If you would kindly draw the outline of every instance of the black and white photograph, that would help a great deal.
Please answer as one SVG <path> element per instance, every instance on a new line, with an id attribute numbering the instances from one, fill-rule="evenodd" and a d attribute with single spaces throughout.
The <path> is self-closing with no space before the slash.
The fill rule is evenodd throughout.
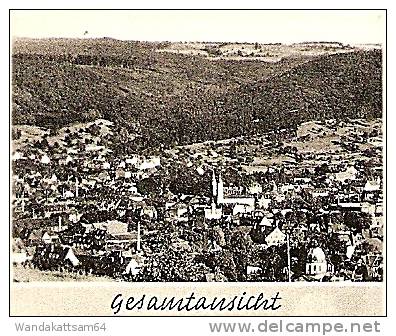
<path id="1" fill-rule="evenodd" d="M 198 283 L 250 284 L 287 283 L 291 286 L 361 285 L 380 284 L 385 281 L 385 143 L 385 12 L 378 10 L 357 11 L 313 10 L 202 11 L 76 10 L 15 10 L 10 12 L 11 27 L 10 42 L 10 130 L 11 286 L 45 283 L 91 283 L 95 286 L 123 283 Z"/>

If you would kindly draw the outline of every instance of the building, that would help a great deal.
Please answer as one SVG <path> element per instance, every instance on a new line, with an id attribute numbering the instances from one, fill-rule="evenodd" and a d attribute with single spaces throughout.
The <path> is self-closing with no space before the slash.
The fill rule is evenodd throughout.
<path id="1" fill-rule="evenodd" d="M 41 269 L 53 270 L 64 269 L 72 269 L 78 266 L 80 263 L 74 252 L 72 248 L 68 246 L 55 245 L 51 244 L 48 244 L 37 247 L 35 254 L 33 257 L 33 263 Z"/>
<path id="2" fill-rule="evenodd" d="M 215 202 L 212 201 L 211 206 L 211 208 L 203 210 L 205 211 L 205 218 L 209 220 L 214 220 L 219 219 L 222 217 L 223 213 L 221 206 L 219 209 L 216 205 Z"/>
<path id="3" fill-rule="evenodd" d="M 142 255 L 138 254 L 133 254 L 130 259 L 125 268 L 124 274 L 135 276 L 142 272 L 142 271 L 144 264 L 144 258 Z"/>
<path id="4" fill-rule="evenodd" d="M 219 177 L 217 181 L 214 171 L 213 170 L 212 185 L 212 194 L 213 200 L 216 200 L 216 204 L 219 206 L 226 204 L 229 204 L 234 206 L 239 205 L 234 212 L 241 213 L 246 213 L 251 212 L 255 210 L 255 199 L 252 197 L 243 197 L 239 187 L 235 187 L 231 190 L 238 190 L 238 194 L 236 191 L 234 194 L 237 194 L 233 197 L 224 197 L 224 189 L 229 190 L 231 187 L 225 187 L 220 173 Z"/>
<path id="5" fill-rule="evenodd" d="M 327 263 L 326 256 L 323 250 L 319 247 L 315 247 L 310 249 L 307 256 L 306 269 L 306 274 L 313 277 L 318 280 L 320 280 L 324 277 L 327 272 Z"/>
<path id="6" fill-rule="evenodd" d="M 335 179 L 340 182 L 343 182 L 347 180 L 355 180 L 358 172 L 354 166 L 348 166 L 346 170 L 341 172 L 337 172 L 335 175 Z"/>
<path id="7" fill-rule="evenodd" d="M 44 154 L 41 159 L 40 162 L 43 164 L 49 164 L 51 160 L 50 159 L 47 154 Z"/>
<path id="8" fill-rule="evenodd" d="M 277 226 L 265 239 L 265 240 L 268 246 L 278 246 L 285 243 L 286 241 L 286 234 L 284 234 Z"/>

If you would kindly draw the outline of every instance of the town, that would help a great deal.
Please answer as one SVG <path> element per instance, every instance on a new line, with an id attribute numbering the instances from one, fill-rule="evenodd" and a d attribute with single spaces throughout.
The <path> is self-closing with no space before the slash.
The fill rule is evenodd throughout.
<path id="1" fill-rule="evenodd" d="M 125 132 L 106 119 L 74 124 L 55 130 L 35 126 L 14 125 L 12 129 L 12 256 L 14 281 L 48 281 L 52 280 L 109 281 L 219 282 L 226 281 L 280 282 L 313 281 L 383 281 L 383 244 L 384 240 L 382 122 L 379 118 L 303 122 L 294 129 L 279 129 L 260 134 L 182 145 L 163 146 L 153 149 L 131 149 L 127 144 L 145 140 L 137 122 L 133 131 Z"/>

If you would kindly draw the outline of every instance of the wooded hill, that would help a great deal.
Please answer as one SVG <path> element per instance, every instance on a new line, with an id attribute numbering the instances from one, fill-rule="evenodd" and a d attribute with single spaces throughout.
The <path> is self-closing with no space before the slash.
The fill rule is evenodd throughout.
<path id="1" fill-rule="evenodd" d="M 201 56 L 162 52 L 157 52 L 164 44 L 122 41 L 104 38 L 80 40 L 57 39 L 51 40 L 14 40 L 12 63 L 12 124 L 27 124 L 55 129 L 76 122 L 86 122 L 101 118 L 112 121 L 127 134 L 135 131 L 137 123 L 140 128 L 142 146 L 169 146 L 208 140 L 215 140 L 267 131 L 273 129 L 294 127 L 301 121 L 351 117 L 380 117 L 382 112 L 382 54 L 380 50 L 362 51 L 308 57 L 304 55 L 283 58 L 280 62 L 264 62 L 260 60 L 249 60 L 211 59 Z M 127 138 L 119 141 L 128 144 Z"/>

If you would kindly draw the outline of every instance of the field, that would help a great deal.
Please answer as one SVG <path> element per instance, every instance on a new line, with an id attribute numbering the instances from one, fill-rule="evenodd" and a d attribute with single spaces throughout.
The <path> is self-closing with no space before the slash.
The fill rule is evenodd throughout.
<path id="1" fill-rule="evenodd" d="M 115 280 L 109 277 L 97 276 L 88 276 L 76 274 L 68 273 L 62 273 L 55 271 L 42 271 L 37 269 L 25 268 L 21 266 L 13 266 L 12 270 L 13 280 L 15 282 L 38 282 L 61 281 L 75 281 L 104 282 L 113 281 Z"/>

